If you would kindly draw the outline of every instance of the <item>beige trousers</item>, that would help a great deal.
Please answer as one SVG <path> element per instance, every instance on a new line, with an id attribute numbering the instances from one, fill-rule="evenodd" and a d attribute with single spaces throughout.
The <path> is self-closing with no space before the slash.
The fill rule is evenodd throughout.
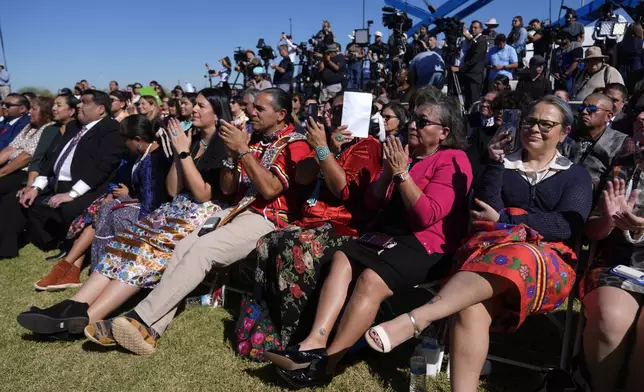
<path id="1" fill-rule="evenodd" d="M 203 281 L 208 272 L 215 266 L 228 266 L 247 257 L 255 248 L 258 240 L 263 236 L 275 230 L 275 226 L 259 214 L 246 210 L 234 218 L 230 223 L 203 236 L 198 238 L 199 228 L 178 243 L 159 283 L 155 289 L 141 302 L 134 309 L 144 322 L 161 335 L 175 316 L 178 304 Z M 226 209 L 213 215 L 223 218 L 227 216 L 231 209 Z"/>

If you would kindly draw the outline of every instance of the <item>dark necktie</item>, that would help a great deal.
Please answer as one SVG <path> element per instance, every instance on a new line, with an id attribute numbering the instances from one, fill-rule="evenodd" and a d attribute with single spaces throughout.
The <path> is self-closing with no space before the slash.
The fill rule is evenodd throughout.
<path id="1" fill-rule="evenodd" d="M 70 154 L 75 148 L 86 131 L 85 125 L 81 130 L 71 141 L 65 150 L 61 155 L 55 165 L 54 170 L 54 183 L 57 184 L 60 171 L 64 163 Z"/>

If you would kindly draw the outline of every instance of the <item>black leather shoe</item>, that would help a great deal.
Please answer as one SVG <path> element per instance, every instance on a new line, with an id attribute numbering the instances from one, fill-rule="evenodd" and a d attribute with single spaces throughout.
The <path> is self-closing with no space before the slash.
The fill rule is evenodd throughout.
<path id="1" fill-rule="evenodd" d="M 46 261 L 49 262 L 55 262 L 59 261 L 63 259 L 67 256 L 68 252 L 64 250 L 60 250 L 59 253 L 45 258 Z"/>
<path id="2" fill-rule="evenodd" d="M 290 371 L 276 367 L 278 375 L 284 379 L 288 384 L 295 388 L 306 388 L 325 387 L 330 384 L 333 378 L 333 373 L 326 373 L 328 362 L 328 357 L 325 356 L 320 359 L 313 359 L 308 367 L 302 370 Z"/>
<path id="3" fill-rule="evenodd" d="M 307 368 L 313 359 L 320 359 L 326 356 L 326 349 L 322 348 L 304 351 L 299 351 L 299 346 L 291 346 L 284 350 L 273 350 L 265 353 L 264 358 L 270 361 L 280 368 L 291 371 Z"/>
<path id="4" fill-rule="evenodd" d="M 38 334 L 49 335 L 56 335 L 65 332 L 72 334 L 82 334 L 85 328 L 89 323 L 88 304 L 69 300 L 65 300 L 49 308 L 44 309 L 40 309 L 33 307 L 29 310 L 18 315 L 17 320 L 20 325 L 26 329 Z"/>

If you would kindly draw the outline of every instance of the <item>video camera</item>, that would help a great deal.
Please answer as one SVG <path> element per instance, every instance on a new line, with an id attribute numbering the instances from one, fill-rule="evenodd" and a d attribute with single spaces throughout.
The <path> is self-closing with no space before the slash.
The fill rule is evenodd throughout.
<path id="1" fill-rule="evenodd" d="M 463 34 L 465 27 L 465 23 L 458 18 L 454 17 L 440 17 L 435 20 L 436 29 L 435 30 L 435 34 L 445 33 L 445 45 L 442 49 L 444 54 L 445 61 L 450 65 L 455 57 L 458 45 L 458 40 Z"/>
<path id="2" fill-rule="evenodd" d="M 239 64 L 244 63 L 247 61 L 246 52 L 239 47 L 237 47 L 234 53 L 234 60 L 236 64 Z"/>
<path id="3" fill-rule="evenodd" d="M 398 11 L 393 7 L 387 6 L 382 8 L 383 14 L 382 18 L 383 26 L 396 32 L 404 32 L 409 30 L 412 26 L 412 20 L 408 16 L 406 12 Z"/>
<path id="4" fill-rule="evenodd" d="M 259 57 L 266 62 L 267 62 L 276 58 L 276 56 L 272 47 L 266 45 L 264 39 L 260 38 L 258 41 L 256 48 L 259 49 Z"/>

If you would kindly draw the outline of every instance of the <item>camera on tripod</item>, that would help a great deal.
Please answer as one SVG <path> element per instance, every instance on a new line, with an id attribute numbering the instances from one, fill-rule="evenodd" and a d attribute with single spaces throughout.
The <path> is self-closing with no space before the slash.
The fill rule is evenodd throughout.
<path id="1" fill-rule="evenodd" d="M 445 44 L 442 49 L 444 54 L 443 58 L 448 65 L 453 65 L 453 61 L 456 55 L 458 43 L 458 39 L 462 36 L 466 25 L 459 18 L 453 17 L 440 17 L 435 20 L 436 28 L 436 34 L 444 33 L 445 37 Z"/>
<path id="2" fill-rule="evenodd" d="M 264 38 L 260 38 L 258 41 L 256 48 L 259 49 L 259 57 L 266 62 L 267 62 L 276 58 L 276 56 L 272 47 L 265 44 Z"/>
<path id="3" fill-rule="evenodd" d="M 409 30 L 412 26 L 412 20 L 408 16 L 406 12 L 398 11 L 393 7 L 387 6 L 382 8 L 383 14 L 382 18 L 383 26 L 396 32 L 400 32 L 401 33 Z"/>
<path id="4" fill-rule="evenodd" d="M 237 47 L 234 53 L 234 60 L 236 64 L 246 63 L 247 59 L 245 51 L 240 48 L 242 47 Z"/>

